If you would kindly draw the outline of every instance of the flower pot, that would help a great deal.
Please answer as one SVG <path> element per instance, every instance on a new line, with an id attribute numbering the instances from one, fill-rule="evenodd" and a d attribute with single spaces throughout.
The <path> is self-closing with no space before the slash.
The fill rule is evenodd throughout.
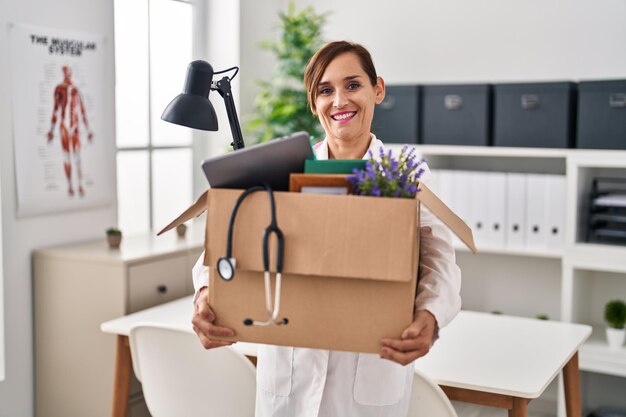
<path id="1" fill-rule="evenodd" d="M 606 333 L 608 344 L 610 348 L 616 350 L 621 349 L 624 343 L 626 336 L 626 329 L 606 328 Z"/>
<path id="2" fill-rule="evenodd" d="M 111 234 L 107 235 L 107 241 L 110 249 L 119 249 L 121 242 L 122 238 L 122 234 Z"/>
<path id="3" fill-rule="evenodd" d="M 184 223 L 177 226 L 176 227 L 176 231 L 179 238 L 184 238 L 187 230 L 187 226 Z"/>

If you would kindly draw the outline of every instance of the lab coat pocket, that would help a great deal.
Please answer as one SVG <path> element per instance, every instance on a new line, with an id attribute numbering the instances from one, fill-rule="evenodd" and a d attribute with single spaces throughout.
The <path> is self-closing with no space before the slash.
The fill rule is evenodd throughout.
<path id="1" fill-rule="evenodd" d="M 291 394 L 294 347 L 266 345 L 258 345 L 257 383 L 262 390 L 278 396 L 287 396 Z"/>
<path id="2" fill-rule="evenodd" d="M 384 406 L 396 404 L 403 398 L 406 385 L 406 379 L 407 371 L 405 367 L 396 363 L 385 359 L 381 359 L 378 355 L 372 354 L 359 354 L 354 386 L 354 399 L 356 403 L 369 406 Z"/>

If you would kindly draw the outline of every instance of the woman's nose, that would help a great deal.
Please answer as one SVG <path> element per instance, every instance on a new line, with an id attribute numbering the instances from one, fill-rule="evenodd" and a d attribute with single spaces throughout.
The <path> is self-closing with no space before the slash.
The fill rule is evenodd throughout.
<path id="1" fill-rule="evenodd" d="M 340 108 L 346 105 L 347 102 L 345 94 L 342 91 L 338 90 L 335 93 L 333 102 L 333 106 L 337 108 Z"/>

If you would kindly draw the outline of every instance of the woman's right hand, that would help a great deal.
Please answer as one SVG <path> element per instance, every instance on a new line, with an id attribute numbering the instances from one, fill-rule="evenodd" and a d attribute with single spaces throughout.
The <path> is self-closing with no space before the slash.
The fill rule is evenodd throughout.
<path id="1" fill-rule="evenodd" d="M 210 307 L 208 303 L 208 287 L 202 287 L 199 291 L 194 304 L 194 312 L 192 320 L 193 329 L 198 336 L 205 349 L 210 349 L 218 347 L 230 345 L 235 342 L 212 339 L 211 336 L 235 336 L 234 330 L 226 327 L 222 327 L 214 325 L 215 315 Z"/>

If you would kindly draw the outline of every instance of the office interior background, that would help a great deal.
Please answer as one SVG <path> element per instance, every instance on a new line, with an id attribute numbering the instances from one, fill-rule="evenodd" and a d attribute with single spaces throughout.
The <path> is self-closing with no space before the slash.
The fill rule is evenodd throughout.
<path id="1" fill-rule="evenodd" d="M 237 108 L 243 122 L 252 115 L 258 79 L 270 79 L 275 63 L 271 54 L 258 48 L 259 41 L 273 37 L 279 11 L 286 11 L 288 0 L 96 0 L 87 2 L 75 0 L 1 0 L 0 5 L 0 113 L 0 233 L 0 417 L 34 416 L 34 351 L 31 253 L 37 248 L 101 238 L 106 228 L 118 224 L 127 233 L 140 233 L 161 227 L 202 193 L 206 184 L 198 165 L 202 159 L 225 151 L 231 140 L 221 100 L 214 102 L 222 128 L 217 132 L 199 132 L 173 126 L 164 127 L 158 117 L 166 103 L 181 89 L 187 63 L 193 59 L 207 59 L 217 70 L 237 65 L 242 69 L 233 86 Z M 324 33 L 325 39 L 349 39 L 363 44 L 370 50 L 380 75 L 390 84 L 477 83 L 626 79 L 626 1 L 552 0 L 475 0 L 364 1 L 296 0 L 297 8 L 313 5 L 317 12 L 330 12 Z M 11 95 L 13 87 L 8 57 L 10 23 L 25 23 L 64 30 L 102 34 L 106 37 L 105 104 L 101 139 L 109 144 L 104 157 L 117 181 L 116 203 L 106 207 L 28 218 L 17 218 Z M 470 282 L 464 282 L 469 303 L 487 310 L 506 309 L 506 313 L 529 316 L 544 312 L 554 319 L 562 319 L 562 259 L 504 254 L 483 254 L 471 259 L 466 253 L 458 255 L 472 272 L 489 265 L 510 277 L 491 275 L 478 284 L 489 297 L 479 300 Z M 583 405 L 589 409 L 605 404 L 626 407 L 626 374 L 583 371 L 582 384 Z M 593 279 L 610 281 L 609 289 L 626 298 L 626 272 Z M 553 413 L 556 387 L 552 387 L 538 413 Z M 154 21 L 148 26 L 148 1 Z M 626 250 L 621 247 L 621 261 Z"/>

